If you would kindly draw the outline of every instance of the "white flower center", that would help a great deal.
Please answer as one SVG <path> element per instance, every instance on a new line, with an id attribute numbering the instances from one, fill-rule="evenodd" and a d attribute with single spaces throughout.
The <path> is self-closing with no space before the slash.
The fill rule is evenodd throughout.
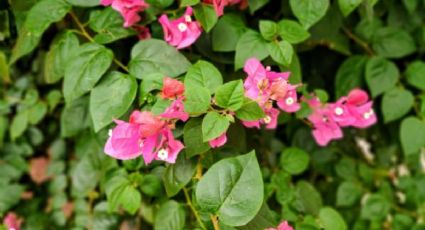
<path id="1" fill-rule="evenodd" d="M 369 119 L 374 113 L 374 112 L 372 109 L 367 112 L 363 114 L 363 118 L 365 119 Z"/>
<path id="2" fill-rule="evenodd" d="M 165 149 L 161 149 L 159 150 L 157 155 L 159 159 L 164 160 L 166 160 L 168 157 L 168 151 Z"/>
<path id="3" fill-rule="evenodd" d="M 267 115 L 264 119 L 263 118 L 264 123 L 269 124 L 271 121 L 271 117 Z"/>
<path id="4" fill-rule="evenodd" d="M 191 16 L 187 15 L 184 16 L 186 17 L 184 17 L 186 22 L 192 22 Z"/>
<path id="5" fill-rule="evenodd" d="M 266 70 L 269 71 L 271 70 L 271 67 L 270 66 L 266 66 Z"/>
<path id="6" fill-rule="evenodd" d="M 340 116 L 341 115 L 344 113 L 343 109 L 340 107 L 335 108 L 335 111 L 334 111 L 336 115 Z"/>
<path id="7" fill-rule="evenodd" d="M 112 129 L 109 129 L 108 132 L 108 136 L 111 137 L 112 137 Z"/>
<path id="8" fill-rule="evenodd" d="M 187 29 L 187 25 L 184 23 L 179 23 L 178 26 L 179 31 L 182 32 L 186 31 Z"/>
<path id="9" fill-rule="evenodd" d="M 294 103 L 294 99 L 292 97 L 288 97 L 285 101 L 286 104 L 288 105 L 292 105 Z"/>

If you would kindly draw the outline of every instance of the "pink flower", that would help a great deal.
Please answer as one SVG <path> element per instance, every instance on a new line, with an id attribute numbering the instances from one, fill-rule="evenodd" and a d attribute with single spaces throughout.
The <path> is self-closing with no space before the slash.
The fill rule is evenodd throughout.
<path id="1" fill-rule="evenodd" d="M 312 132 L 313 136 L 318 144 L 322 146 L 326 146 L 331 140 L 335 139 L 339 139 L 343 137 L 342 131 L 338 124 L 332 119 L 327 108 L 319 108 L 314 110 L 312 114 L 307 118 L 313 123 L 314 128 Z"/>
<path id="2" fill-rule="evenodd" d="M 3 220 L 3 224 L 6 226 L 7 230 L 20 230 L 20 226 L 21 226 L 23 220 L 19 218 L 18 217 L 15 213 L 11 212 L 9 212 L 5 217 Z"/>
<path id="3" fill-rule="evenodd" d="M 206 3 L 213 4 L 214 8 L 214 9 L 216 12 L 217 16 L 221 17 L 224 13 L 224 9 L 228 4 L 228 0 L 205 0 L 204 2 Z"/>
<path id="4" fill-rule="evenodd" d="M 251 128 L 255 127 L 256 128 L 260 128 L 260 124 L 265 124 L 267 129 L 275 129 L 277 126 L 277 120 L 279 113 L 280 113 L 278 109 L 272 108 L 263 108 L 266 115 L 265 117 L 259 120 L 255 121 L 242 121 L 242 124 L 246 127 Z"/>
<path id="5" fill-rule="evenodd" d="M 289 225 L 287 221 L 282 221 L 284 222 L 281 222 L 277 228 L 268 228 L 265 230 L 293 230 L 292 226 Z"/>
<path id="6" fill-rule="evenodd" d="M 298 100 L 295 87 L 294 86 L 290 86 L 285 96 L 277 100 L 277 104 L 279 108 L 286 112 L 290 113 L 297 112 L 301 107 L 299 103 L 298 104 Z"/>
<path id="7" fill-rule="evenodd" d="M 192 7 L 187 7 L 185 14 L 181 17 L 170 21 L 167 15 L 162 15 L 159 19 L 159 21 L 162 26 L 164 34 L 164 40 L 168 42 L 170 45 L 174 46 L 178 49 L 186 48 L 195 42 L 201 34 L 202 30 L 199 22 L 193 21 L 191 17 L 193 13 Z"/>
<path id="8" fill-rule="evenodd" d="M 146 164 L 151 163 L 153 159 L 162 160 L 170 163 L 174 163 L 177 156 L 184 146 L 180 141 L 175 140 L 171 130 L 163 120 L 149 112 L 142 112 L 136 111 L 131 114 L 129 123 L 120 120 L 114 121 L 118 124 L 111 132 L 104 149 L 105 153 L 117 159 L 124 160 L 133 159 L 139 156 L 143 156 Z"/>
<path id="9" fill-rule="evenodd" d="M 222 16 L 224 13 L 224 8 L 229 5 L 233 5 L 240 4 L 240 8 L 243 9 L 247 7 L 248 5 L 248 1 L 246 0 L 204 0 L 205 3 L 213 4 L 214 8 L 216 12 L 217 16 Z"/>
<path id="10" fill-rule="evenodd" d="M 209 145 L 213 148 L 217 148 L 222 146 L 227 142 L 227 138 L 226 133 L 225 131 L 222 135 L 210 141 L 209 140 Z"/>
<path id="11" fill-rule="evenodd" d="M 349 112 L 354 116 L 355 120 L 352 125 L 354 127 L 361 128 L 365 128 L 371 126 L 377 122 L 377 118 L 374 112 L 373 107 L 373 102 L 369 100 L 368 94 L 364 91 L 360 89 L 353 89 L 348 95 L 346 104 Z"/>
<path id="12" fill-rule="evenodd" d="M 188 120 L 189 118 L 189 114 L 184 111 L 184 105 L 182 100 L 181 98 L 173 101 L 170 106 L 166 109 L 164 113 L 161 114 L 161 117 L 171 119 L 178 119 L 184 122 Z"/>
<path id="13" fill-rule="evenodd" d="M 120 13 L 124 19 L 124 27 L 128 27 L 134 24 L 140 20 L 141 19 L 139 15 L 138 14 L 139 12 L 145 10 L 149 5 L 142 0 L 101 0 L 101 4 L 105 6 L 111 5 L 113 9 L 114 9 Z"/>
<path id="14" fill-rule="evenodd" d="M 149 28 L 145 26 L 137 25 L 133 25 L 133 27 L 136 31 L 138 33 L 137 37 L 138 35 L 139 40 L 144 40 L 149 39 L 151 38 L 151 34 Z"/>
<path id="15" fill-rule="evenodd" d="M 269 67 L 265 68 L 256 58 L 251 58 L 246 61 L 244 68 L 244 70 L 248 75 L 244 83 L 245 95 L 251 99 L 256 100 L 260 105 L 264 105 L 267 101 L 272 100 L 279 100 L 287 96 L 288 90 L 295 89 L 295 86 L 290 85 L 287 81 L 289 77 L 290 73 L 288 72 L 281 73 L 270 71 Z M 296 98 L 296 92 L 294 91 L 291 96 Z"/>
<path id="16" fill-rule="evenodd" d="M 178 80 L 167 77 L 166 76 L 163 80 L 163 85 L 161 95 L 162 98 L 167 99 L 174 99 L 183 96 L 184 90 L 185 92 L 184 84 Z"/>
<path id="17" fill-rule="evenodd" d="M 153 159 L 165 161 L 169 163 L 175 163 L 179 152 L 185 147 L 180 141 L 174 139 L 173 133 L 168 127 L 164 127 L 159 133 L 155 135 L 142 140 L 142 152 L 144 160 L 146 164 L 150 164 L 153 160 Z"/>

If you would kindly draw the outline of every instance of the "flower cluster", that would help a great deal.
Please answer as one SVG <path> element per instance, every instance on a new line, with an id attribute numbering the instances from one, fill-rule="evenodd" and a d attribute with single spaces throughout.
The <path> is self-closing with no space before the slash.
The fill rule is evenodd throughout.
<path id="1" fill-rule="evenodd" d="M 117 125 L 114 129 L 110 131 L 110 136 L 105 146 L 104 152 L 115 158 L 123 160 L 132 159 L 142 156 L 146 164 L 151 163 L 154 159 L 165 161 L 171 163 L 175 163 L 178 153 L 185 147 L 182 143 L 174 138 L 172 131 L 175 126 L 175 122 L 178 120 L 186 121 L 190 116 L 184 112 L 183 99 L 184 85 L 177 80 L 165 77 L 163 81 L 163 85 L 161 97 L 172 101 L 169 107 L 161 114 L 157 116 L 150 112 L 144 111 L 134 111 L 130 117 L 129 122 L 118 120 L 114 121 Z"/>
<path id="2" fill-rule="evenodd" d="M 324 146 L 328 144 L 331 140 L 343 138 L 341 127 L 348 127 L 350 126 L 358 128 L 366 128 L 376 123 L 377 119 L 373 109 L 373 102 L 369 101 L 369 97 L 367 93 L 360 89 L 354 89 L 347 95 L 349 96 L 342 97 L 334 103 L 330 103 L 322 104 L 317 97 L 307 100 L 306 100 L 313 112 L 307 119 L 312 123 L 314 128 L 312 132 L 314 138 L 319 145 Z"/>
<path id="3" fill-rule="evenodd" d="M 243 125 L 247 127 L 253 127 L 260 128 L 260 124 L 265 124 L 267 129 L 274 129 L 277 125 L 277 118 L 280 112 L 279 110 L 273 107 L 274 101 L 280 109 L 286 112 L 291 113 L 298 111 L 300 108 L 296 92 L 297 85 L 291 85 L 288 81 L 290 74 L 289 72 L 284 72 L 282 73 L 271 71 L 269 67 L 265 67 L 255 58 L 251 58 L 245 63 L 244 70 L 248 75 L 244 83 L 245 95 L 249 98 L 257 102 L 263 110 L 266 116 L 260 120 L 254 121 L 242 121 Z"/>
<path id="4" fill-rule="evenodd" d="M 325 147 L 331 140 L 342 138 L 343 134 L 341 128 L 350 126 L 358 128 L 365 128 L 374 124 L 377 120 L 367 93 L 359 89 L 354 89 L 346 96 L 341 98 L 334 103 L 321 103 L 318 97 L 313 96 L 298 98 L 296 89 L 300 85 L 294 85 L 288 82 L 290 72 L 277 72 L 271 71 L 270 67 L 265 67 L 255 58 L 251 58 L 245 63 L 244 70 L 247 76 L 244 82 L 244 93 L 246 97 L 256 102 L 266 115 L 262 118 L 254 121 L 241 121 L 244 126 L 250 128 L 260 128 L 262 124 L 267 129 L 276 129 L 278 117 L 281 110 L 287 113 L 297 112 L 301 107 L 300 102 L 306 103 L 313 112 L 306 118 L 313 126 L 312 134 L 318 144 Z M 175 123 L 179 120 L 185 122 L 189 119 L 189 115 L 184 109 L 184 96 L 185 88 L 183 83 L 175 79 L 164 77 L 162 89 L 159 95 L 162 99 L 170 100 L 170 104 L 161 114 L 157 115 L 147 111 L 133 111 L 128 122 L 115 120 L 117 126 L 110 132 L 110 136 L 105 146 L 105 152 L 112 157 L 123 160 L 132 159 L 142 155 L 147 165 L 155 159 L 174 163 L 179 153 L 184 147 L 183 143 L 175 139 L 172 131 L 175 127 Z M 227 142 L 226 131 L 218 137 L 209 141 L 209 145 L 214 148 L 222 146 Z"/>
<path id="5" fill-rule="evenodd" d="M 109 134 L 109 137 L 105 145 L 104 151 L 110 156 L 122 160 L 127 160 L 136 158 L 142 156 L 146 164 L 150 163 L 154 160 L 161 160 L 170 163 L 175 163 L 178 155 L 184 146 L 181 142 L 175 139 L 172 131 L 175 127 L 175 123 L 179 120 L 184 122 L 189 119 L 189 115 L 184 110 L 184 93 L 185 89 L 183 83 L 177 80 L 171 78 L 165 77 L 163 81 L 163 86 L 160 95 L 161 98 L 170 100 L 171 102 L 164 112 L 157 116 L 150 112 L 146 111 L 133 111 L 128 122 L 120 120 L 114 120 L 117 125 Z M 215 148 L 224 145 L 228 139 L 224 133 L 223 135 L 209 142 L 211 147 Z"/>
<path id="6" fill-rule="evenodd" d="M 120 13 L 124 19 L 124 27 L 129 27 L 141 20 L 141 18 L 138 13 L 145 10 L 149 5 L 143 0 L 101 0 L 101 4 L 104 6 L 108 6 L 111 5 L 111 7 Z"/>

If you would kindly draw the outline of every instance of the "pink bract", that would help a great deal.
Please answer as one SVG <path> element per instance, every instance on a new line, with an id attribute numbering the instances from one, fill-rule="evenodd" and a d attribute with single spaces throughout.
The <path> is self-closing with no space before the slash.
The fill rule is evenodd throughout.
<path id="1" fill-rule="evenodd" d="M 284 221 L 280 223 L 277 228 L 268 228 L 264 230 L 293 230 L 292 226 L 289 225 L 287 221 Z"/>
<path id="2" fill-rule="evenodd" d="M 178 99 L 174 101 L 173 101 L 169 107 L 161 114 L 161 117 L 171 119 L 178 119 L 185 122 L 186 121 L 189 119 L 189 114 L 184 111 L 184 105 L 182 99 Z"/>
<path id="3" fill-rule="evenodd" d="M 22 219 L 18 218 L 18 216 L 14 213 L 9 211 L 3 220 L 3 224 L 5 225 L 7 230 L 18 230 L 22 229 L 20 227 L 22 223 Z"/>
<path id="4" fill-rule="evenodd" d="M 165 99 L 174 99 L 183 96 L 183 94 L 185 90 L 184 84 L 178 80 L 167 77 L 166 76 L 163 80 L 163 85 L 161 93 L 161 97 Z"/>
<path id="5" fill-rule="evenodd" d="M 223 146 L 227 141 L 227 139 L 226 132 L 224 133 L 218 137 L 210 141 L 209 140 L 209 145 L 213 148 L 217 148 Z"/>
<path id="6" fill-rule="evenodd" d="M 124 19 L 124 27 L 129 27 L 136 23 L 141 19 L 139 15 L 138 14 L 139 12 L 145 10 L 149 5 L 142 0 L 101 0 L 101 4 L 105 6 L 111 5 L 111 7 L 120 13 Z"/>
<path id="7" fill-rule="evenodd" d="M 173 20 L 169 20 L 168 16 L 164 14 L 159 19 L 159 21 L 162 26 L 164 34 L 164 40 L 170 44 L 170 45 L 174 46 L 178 49 L 186 48 L 194 43 L 198 39 L 202 32 L 202 30 L 199 22 L 192 20 L 193 11 L 191 7 L 187 7 L 185 14 L 181 17 Z"/>

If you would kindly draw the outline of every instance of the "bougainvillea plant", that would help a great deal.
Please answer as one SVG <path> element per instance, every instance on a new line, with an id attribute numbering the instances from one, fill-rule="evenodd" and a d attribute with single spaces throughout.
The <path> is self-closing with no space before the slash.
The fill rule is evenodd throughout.
<path id="1" fill-rule="evenodd" d="M 139 229 L 266 230 L 425 229 L 425 55 L 425 0 L 2 0 L 0 4 L 0 198 L 1 229 Z"/>

